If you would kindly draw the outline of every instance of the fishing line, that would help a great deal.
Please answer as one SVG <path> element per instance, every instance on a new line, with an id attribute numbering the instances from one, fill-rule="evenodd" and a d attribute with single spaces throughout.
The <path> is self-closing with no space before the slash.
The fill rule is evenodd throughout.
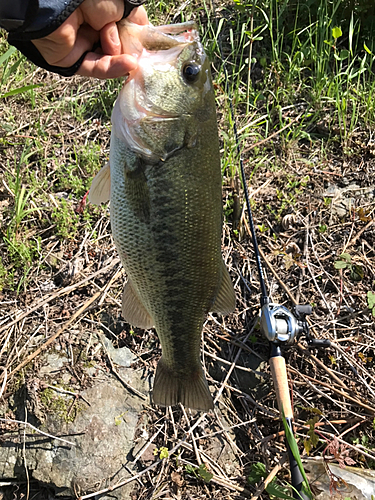
<path id="1" fill-rule="evenodd" d="M 240 168 L 242 182 L 245 196 L 246 206 L 248 213 L 249 224 L 254 250 L 260 283 L 260 286 L 262 295 L 260 300 L 261 306 L 270 303 L 265 283 L 263 268 L 256 235 L 254 222 L 250 203 L 246 176 L 244 168 L 239 137 L 237 127 L 233 103 L 233 95 L 229 87 L 229 77 L 223 53 L 221 39 L 221 33 L 219 33 L 219 26 L 218 19 L 216 14 L 215 1 L 212 0 L 212 6 L 218 35 L 216 38 L 223 66 L 225 81 L 225 95 L 228 97 L 231 117 L 233 126 L 233 130 Z"/>
<path id="2" fill-rule="evenodd" d="M 223 53 L 218 20 L 215 7 L 215 0 L 210 0 L 215 18 L 217 34 L 216 38 L 223 66 L 225 81 L 225 93 L 228 99 L 240 169 L 247 210 L 252 241 L 258 270 L 261 292 L 261 300 L 260 329 L 270 344 L 271 349 L 269 363 L 274 384 L 279 411 L 283 416 L 286 435 L 288 427 L 293 437 L 293 411 L 289 388 L 285 359 L 280 347 L 292 343 L 297 335 L 305 332 L 308 342 L 311 346 L 319 344 L 321 340 L 311 339 L 306 316 L 311 314 L 311 307 L 296 305 L 293 314 L 286 307 L 270 303 L 265 283 L 263 270 L 250 203 L 246 177 L 244 168 L 233 103 L 233 94 L 229 87 L 229 77 Z M 308 500 L 311 496 L 304 491 L 304 468 L 300 469 L 297 461 L 298 453 L 294 457 L 289 439 L 286 439 L 286 447 L 288 455 L 293 489 L 293 497 L 301 500 Z"/>

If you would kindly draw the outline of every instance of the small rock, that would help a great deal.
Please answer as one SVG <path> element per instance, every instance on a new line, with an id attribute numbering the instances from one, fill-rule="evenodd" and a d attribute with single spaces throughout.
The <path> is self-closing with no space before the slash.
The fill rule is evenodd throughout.
<path id="1" fill-rule="evenodd" d="M 40 375 L 42 378 L 47 375 L 52 375 L 57 373 L 64 367 L 64 363 L 68 362 L 68 358 L 62 355 L 55 353 L 49 353 L 45 358 L 45 363 L 40 370 Z"/>
<path id="2" fill-rule="evenodd" d="M 118 348 L 114 348 L 112 342 L 106 338 L 104 334 L 99 334 L 100 339 L 111 359 L 114 363 L 120 366 L 126 367 L 130 367 L 132 363 L 134 363 L 137 359 L 127 347 Z"/>

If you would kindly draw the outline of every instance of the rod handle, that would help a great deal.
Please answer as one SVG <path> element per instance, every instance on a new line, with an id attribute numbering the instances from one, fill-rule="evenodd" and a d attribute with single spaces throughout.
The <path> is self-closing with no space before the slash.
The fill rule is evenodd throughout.
<path id="1" fill-rule="evenodd" d="M 289 419 L 293 419 L 293 413 L 288 383 L 287 373 L 285 359 L 281 356 L 274 356 L 269 359 L 270 368 L 276 392 L 277 401 L 280 412 L 284 412 L 285 418 Z"/>

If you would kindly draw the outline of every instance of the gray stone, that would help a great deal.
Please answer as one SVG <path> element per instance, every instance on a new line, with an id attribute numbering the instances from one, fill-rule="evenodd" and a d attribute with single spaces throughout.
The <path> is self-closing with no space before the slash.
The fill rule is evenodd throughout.
<path id="1" fill-rule="evenodd" d="M 333 500 L 341 500 L 348 497 L 352 500 L 372 500 L 375 489 L 375 473 L 373 470 L 350 467 L 340 468 L 337 464 L 329 463 L 328 466 L 334 477 L 329 478 L 326 470 L 327 466 L 322 460 L 317 461 L 313 460 L 309 460 L 304 466 L 309 483 L 314 485 L 319 494 L 315 498 L 318 500 L 325 500 L 329 498 Z M 337 491 L 335 492 L 331 485 L 331 479 L 335 482 L 335 477 L 345 481 L 338 485 L 336 481 Z"/>
<path id="2" fill-rule="evenodd" d="M 144 377 L 144 371 L 117 366 L 116 370 L 123 381 L 147 396 L 146 402 L 125 387 L 114 375 L 107 373 L 100 364 L 84 368 L 85 377 L 90 380 L 91 387 L 80 392 L 87 402 L 80 398 L 74 405 L 80 405 L 75 420 L 71 421 L 71 409 L 75 395 L 58 392 L 62 381 L 68 378 L 68 359 L 56 352 L 44 355 L 39 377 L 28 380 L 13 398 L 12 411 L 17 419 L 24 420 L 26 411 L 29 422 L 55 438 L 48 437 L 27 428 L 24 439 L 23 427 L 8 423 L 8 428 L 0 447 L 0 479 L 25 479 L 25 464 L 28 470 L 30 480 L 36 480 L 54 490 L 53 500 L 58 500 L 60 496 L 75 497 L 107 488 L 131 477 L 131 473 L 123 465 L 131 466 L 136 455 L 140 457 L 135 467 L 140 465 L 147 466 L 155 460 L 154 443 L 149 444 L 149 416 L 144 410 L 144 404 L 150 404 L 150 380 Z M 206 453 L 223 468 L 224 472 L 230 475 L 235 474 L 239 466 L 236 457 L 236 434 L 229 424 L 231 415 L 217 409 L 216 413 L 221 423 L 216 420 L 206 429 L 207 422 L 202 422 L 202 427 L 207 434 L 214 433 L 209 443 L 198 443 L 204 458 Z M 134 481 L 107 494 L 103 499 L 129 500 L 135 485 Z M 260 359 L 241 359 L 241 364 L 261 369 Z M 111 344 L 106 343 L 106 350 L 112 359 L 114 350 L 125 352 L 124 348 L 115 350 Z M 246 389 L 255 381 L 246 378 L 243 382 Z M 257 377 L 260 373 L 244 372 L 245 376 Z M 9 413 L 9 408 L 1 407 L 3 414 Z M 117 365 L 125 360 L 114 357 Z M 72 443 L 62 442 L 55 437 L 61 438 Z M 52 406 L 57 401 L 60 406 Z"/>
<path id="3" fill-rule="evenodd" d="M 103 334 L 99 334 L 100 340 L 114 363 L 120 366 L 126 367 L 130 367 L 132 363 L 136 362 L 137 359 L 127 347 L 118 348 L 114 348 L 112 342 Z"/>
<path id="4" fill-rule="evenodd" d="M 53 353 L 53 352 L 46 355 L 44 359 L 44 363 L 39 372 L 40 377 L 42 378 L 46 375 L 55 374 L 61 370 L 66 362 L 68 362 L 68 358 L 59 353 Z"/>
<path id="5" fill-rule="evenodd" d="M 362 188 L 356 184 L 353 183 L 341 188 L 333 184 L 328 186 L 328 188 L 322 194 L 322 198 L 331 198 L 332 202 L 330 207 L 331 213 L 331 217 L 329 223 L 331 224 L 335 223 L 332 217 L 334 215 L 342 219 L 349 215 L 354 206 L 355 208 L 359 202 L 365 200 L 372 201 L 375 193 L 375 186 L 373 185 Z"/>
<path id="6" fill-rule="evenodd" d="M 114 484 L 131 475 L 123 468 L 134 445 L 134 437 L 143 407 L 141 398 L 133 394 L 111 375 L 102 372 L 100 381 L 95 382 L 94 386 L 81 393 L 91 406 L 82 400 L 78 403 L 80 408 L 74 422 L 67 422 L 56 414 L 48 413 L 40 430 L 74 443 L 73 446 L 55 439 L 51 439 L 27 428 L 25 444 L 25 458 L 23 454 L 23 429 L 16 433 L 8 434 L 0 449 L 0 478 L 21 478 L 25 476 L 24 459 L 27 465 L 30 477 L 54 488 L 56 494 L 73 496 L 96 491 Z M 141 377 L 141 372 L 130 368 L 119 368 L 118 371 L 122 379 L 136 389 L 148 395 L 148 382 Z M 128 500 L 135 483 L 131 483 L 110 493 L 112 499 Z M 73 396 L 58 394 L 64 401 L 71 402 Z M 46 357 L 58 367 L 59 363 L 50 355 Z"/>

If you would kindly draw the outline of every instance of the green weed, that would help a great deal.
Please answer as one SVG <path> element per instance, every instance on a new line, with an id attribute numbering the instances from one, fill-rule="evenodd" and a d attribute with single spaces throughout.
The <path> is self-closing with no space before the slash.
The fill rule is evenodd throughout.
<path id="1" fill-rule="evenodd" d="M 19 270 L 20 274 L 17 280 L 18 282 L 16 289 L 17 293 L 26 287 L 27 277 L 31 270 L 31 265 L 40 248 L 40 237 L 35 236 L 35 231 L 29 231 L 27 227 L 30 216 L 40 212 L 39 208 L 33 200 L 34 192 L 32 188 L 24 184 L 21 171 L 23 167 L 27 164 L 32 154 L 30 146 L 25 146 L 22 150 L 19 161 L 16 160 L 15 172 L 13 175 L 9 172 L 6 177 L 6 183 L 8 191 L 12 194 L 13 200 L 13 206 L 4 211 L 5 221 L 4 225 L 0 228 L 2 233 L 2 237 L 7 249 L 7 263 L 10 267 L 9 269 L 0 281 L 13 289 L 15 288 L 15 279 L 14 271 Z"/>
<path id="2" fill-rule="evenodd" d="M 57 234 L 61 240 L 70 239 L 74 239 L 78 228 L 79 218 L 78 214 L 75 213 L 71 201 L 61 198 L 59 201 L 59 206 L 54 208 L 51 215 L 51 219 L 56 226 L 56 230 Z"/>
<path id="3" fill-rule="evenodd" d="M 361 281 L 364 276 L 364 270 L 362 266 L 358 264 L 353 263 L 350 255 L 346 253 L 343 253 L 339 256 L 341 260 L 337 260 L 334 264 L 335 269 L 341 270 L 348 269 L 350 273 L 350 278 L 354 281 Z"/>
<path id="4" fill-rule="evenodd" d="M 159 456 L 159 458 L 162 459 L 167 458 L 169 457 L 169 453 L 168 448 L 164 447 L 160 447 L 160 449 L 156 448 L 155 448 L 153 452 L 154 456 L 160 455 Z"/>
<path id="5" fill-rule="evenodd" d="M 260 462 L 251 465 L 251 471 L 247 478 L 247 482 L 251 485 L 255 485 L 265 479 L 267 476 L 266 468 L 264 464 Z M 292 500 L 293 498 L 289 493 L 288 489 L 282 486 L 278 483 L 275 477 L 271 482 L 265 489 L 266 492 L 274 497 L 288 500 Z"/>
<path id="6" fill-rule="evenodd" d="M 195 467 L 189 464 L 185 465 L 185 471 L 190 474 L 194 475 L 197 479 L 203 479 L 206 483 L 210 482 L 213 477 L 212 473 L 208 471 L 207 466 L 203 463 L 198 466 L 200 467 Z"/>

